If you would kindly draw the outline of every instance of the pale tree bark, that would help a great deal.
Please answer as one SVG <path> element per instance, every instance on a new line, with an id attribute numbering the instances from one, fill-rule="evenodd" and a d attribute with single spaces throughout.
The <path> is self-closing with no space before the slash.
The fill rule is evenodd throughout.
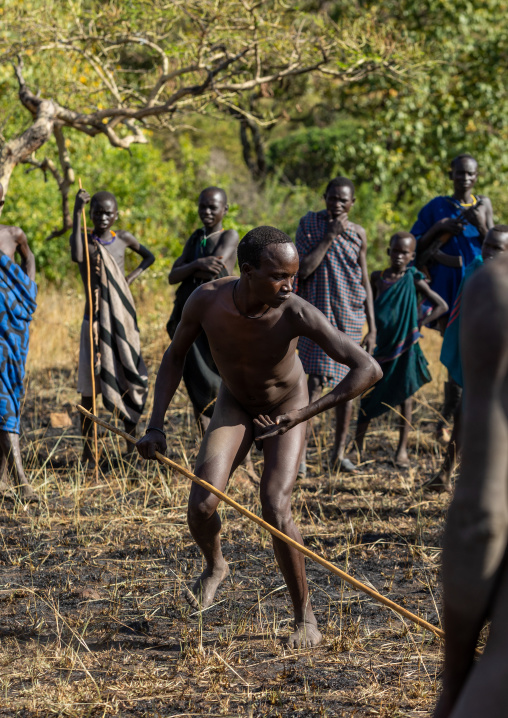
<path id="1" fill-rule="evenodd" d="M 305 86 L 301 76 L 325 72 L 332 82 L 352 82 L 373 72 L 397 72 L 399 46 L 369 23 L 337 27 L 326 14 L 294 8 L 280 0 L 165 0 L 102 3 L 96 0 L 86 3 L 53 5 L 37 0 L 32 3 L 10 3 L 1 18 L 9 33 L 0 34 L 0 63 L 14 62 L 20 103 L 33 115 L 31 127 L 0 144 L 0 179 L 7 193 L 10 176 L 18 163 L 27 163 L 55 181 L 62 197 L 62 225 L 51 236 L 62 234 L 70 225 L 68 195 L 75 178 L 65 144 L 76 131 L 93 138 L 103 134 L 113 147 L 128 150 L 134 144 L 147 143 L 149 130 L 174 129 L 185 126 L 184 119 L 194 112 L 205 113 L 212 106 L 239 119 L 246 162 L 260 180 L 265 174 L 263 138 L 257 127 L 270 127 L 288 112 L 283 105 L 293 103 L 291 94 L 280 93 L 277 102 L 265 93 L 269 87 Z M 54 136 L 59 160 L 34 155 Z M 32 58 L 30 83 L 25 82 L 20 56 Z M 262 98 L 250 112 L 243 109 L 242 97 L 257 95 Z M 35 82 L 41 83 L 41 91 L 36 93 Z"/>

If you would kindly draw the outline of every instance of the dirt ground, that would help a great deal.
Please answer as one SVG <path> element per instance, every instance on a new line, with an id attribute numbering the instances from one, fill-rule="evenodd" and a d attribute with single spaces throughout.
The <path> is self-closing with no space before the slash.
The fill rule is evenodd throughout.
<path id="1" fill-rule="evenodd" d="M 102 460 L 99 482 L 80 471 L 76 382 L 80 303 L 70 292 L 63 311 L 62 297 L 48 290 L 42 299 L 33 327 L 22 435 L 24 462 L 42 501 L 37 509 L 9 504 L 0 505 L 0 716 L 315 716 L 430 716 L 439 688 L 441 645 L 437 639 L 345 584 L 317 564 L 307 561 L 313 604 L 325 640 L 318 649 L 294 651 L 284 645 L 292 624 L 289 597 L 273 557 L 270 535 L 222 505 L 224 551 L 232 572 L 218 593 L 216 604 L 199 615 L 183 599 L 183 590 L 203 567 L 186 525 L 187 480 L 157 465 L 130 464 L 122 459 L 123 442 L 105 434 L 100 437 Z M 440 543 L 449 496 L 424 494 L 419 487 L 438 468 L 442 450 L 433 439 L 444 375 L 437 360 L 439 341 L 428 331 L 422 344 L 436 380 L 418 394 L 411 438 L 411 469 L 398 471 L 391 461 L 397 437 L 394 413 L 373 423 L 368 438 L 368 456 L 356 476 L 335 474 L 327 463 L 333 428 L 332 416 L 322 416 L 314 423 L 307 479 L 297 481 L 292 506 L 306 545 L 343 569 L 434 624 L 440 625 Z M 199 441 L 185 392 L 180 389 L 166 424 L 170 458 L 192 469 Z M 165 302 L 139 293 L 143 348 L 153 380 L 165 343 L 165 311 L 156 308 Z M 258 486 L 239 468 L 230 481 L 228 494 L 259 515 Z M 68 414 L 72 423 L 66 429 L 51 425 L 64 423 L 54 414 Z M 262 467 L 262 454 L 253 453 L 258 473 Z"/>

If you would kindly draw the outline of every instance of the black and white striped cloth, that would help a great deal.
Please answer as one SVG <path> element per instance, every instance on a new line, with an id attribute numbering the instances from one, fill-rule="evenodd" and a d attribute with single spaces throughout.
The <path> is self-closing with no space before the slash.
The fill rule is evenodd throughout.
<path id="1" fill-rule="evenodd" d="M 122 419 L 138 423 L 144 408 L 148 392 L 148 379 L 146 366 L 141 355 L 140 340 L 133 298 L 125 278 L 117 263 L 108 251 L 98 245 L 99 275 L 100 280 L 98 326 L 99 348 L 98 357 L 101 388 L 104 406 L 110 411 L 116 411 Z"/>

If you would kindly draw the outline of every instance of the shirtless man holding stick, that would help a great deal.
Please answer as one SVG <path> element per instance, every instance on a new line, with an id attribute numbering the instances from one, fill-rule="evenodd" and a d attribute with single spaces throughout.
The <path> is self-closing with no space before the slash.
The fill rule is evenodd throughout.
<path id="1" fill-rule="evenodd" d="M 372 357 L 344 334 L 333 328 L 321 312 L 292 292 L 293 282 L 299 266 L 297 250 L 288 236 L 273 227 L 259 227 L 249 232 L 237 247 L 241 278 L 227 277 L 207 283 L 195 290 L 186 304 L 172 343 L 164 355 L 156 381 L 154 405 L 147 432 L 136 446 L 144 459 L 155 458 L 155 451 L 165 452 L 164 417 L 181 379 L 186 352 L 202 330 L 206 333 L 214 360 L 223 379 L 213 416 L 205 435 L 196 461 L 195 474 L 223 491 L 231 474 L 242 461 L 254 440 L 264 448 L 264 467 L 260 488 L 263 519 L 302 544 L 302 539 L 291 515 L 291 497 L 305 440 L 306 421 L 321 412 L 353 399 L 382 377 L 381 369 Z M 216 591 L 229 572 L 220 544 L 221 523 L 217 510 L 218 498 L 193 483 L 190 493 L 188 509 L 189 528 L 206 561 L 206 568 L 193 587 L 195 608 L 206 608 L 213 603 Z M 293 647 L 316 646 L 323 640 L 310 604 L 303 555 L 282 541 L 273 538 L 275 555 L 287 585 L 294 608 L 295 630 L 288 642 Z M 316 342 L 333 360 L 350 367 L 350 373 L 330 392 L 309 405 L 306 377 L 296 351 L 299 336 L 305 336 Z"/>

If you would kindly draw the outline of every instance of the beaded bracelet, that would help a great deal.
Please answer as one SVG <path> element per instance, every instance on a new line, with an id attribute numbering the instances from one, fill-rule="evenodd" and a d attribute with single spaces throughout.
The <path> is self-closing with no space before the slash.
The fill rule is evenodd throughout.
<path id="1" fill-rule="evenodd" d="M 165 438 L 166 435 L 163 429 L 157 428 L 159 427 L 150 426 L 146 429 L 145 434 L 145 435 L 149 433 L 152 429 L 153 430 L 160 432 Z"/>

